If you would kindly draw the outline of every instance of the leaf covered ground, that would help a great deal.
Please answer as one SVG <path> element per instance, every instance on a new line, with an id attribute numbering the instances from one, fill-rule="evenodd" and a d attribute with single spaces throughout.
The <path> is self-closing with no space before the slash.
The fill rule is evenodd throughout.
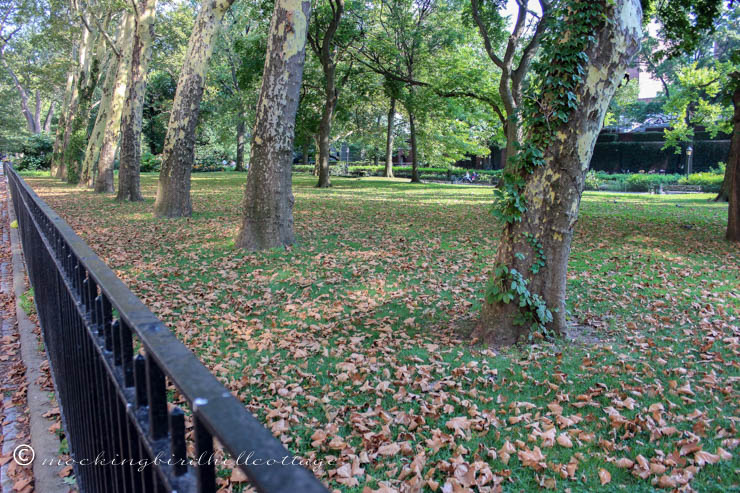
<path id="1" fill-rule="evenodd" d="M 334 188 L 315 190 L 313 177 L 294 177 L 296 245 L 292 249 L 253 254 L 233 249 L 245 174 L 194 174 L 192 195 L 195 214 L 191 219 L 157 220 L 151 215 L 157 176 L 143 175 L 144 203 L 125 204 L 43 177 L 26 177 L 39 194 L 73 226 L 117 273 L 296 455 L 322 462 L 317 474 L 333 489 L 345 491 L 532 491 L 541 488 L 570 491 L 740 491 L 740 432 L 740 249 L 723 240 L 727 206 L 709 201 L 710 196 L 585 193 L 570 262 L 568 307 L 575 338 L 498 351 L 473 346 L 465 335 L 475 321 L 500 230 L 490 214 L 491 188 L 470 186 L 418 185 L 379 179 L 333 179 Z M 223 471 L 223 487 L 241 490 L 240 475 Z"/>

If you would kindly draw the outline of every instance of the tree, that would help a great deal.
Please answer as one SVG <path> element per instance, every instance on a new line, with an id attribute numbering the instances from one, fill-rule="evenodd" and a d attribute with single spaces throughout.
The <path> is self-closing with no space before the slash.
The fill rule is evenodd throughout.
<path id="1" fill-rule="evenodd" d="M 95 193 L 114 193 L 114 161 L 119 139 L 121 127 L 121 119 L 126 93 L 133 45 L 132 41 L 134 26 L 134 13 L 126 12 L 124 19 L 121 38 L 123 42 L 116 55 L 115 64 L 111 68 L 115 73 L 108 111 L 106 117 L 99 154 L 97 173 L 95 180 Z"/>
<path id="2" fill-rule="evenodd" d="M 296 115 L 305 57 L 307 31 L 311 8 L 310 0 L 303 0 L 299 3 L 288 0 L 277 0 L 271 23 L 264 69 L 251 148 L 250 170 L 248 174 L 243 204 L 243 221 L 236 240 L 236 247 L 251 250 L 257 250 L 290 245 L 294 242 L 292 209 L 293 203 L 291 169 Z"/>
<path id="3" fill-rule="evenodd" d="M 320 62 L 324 77 L 324 104 L 319 129 L 318 141 L 319 147 L 319 160 L 317 164 L 319 173 L 318 187 L 322 188 L 331 186 L 329 175 L 329 161 L 331 130 L 334 114 L 341 88 L 346 82 L 351 73 L 351 60 L 343 75 L 337 82 L 337 68 L 348 56 L 348 47 L 353 41 L 356 35 L 352 25 L 346 22 L 341 23 L 345 8 L 345 0 L 327 0 L 328 4 L 323 4 L 313 12 L 313 18 L 308 30 L 308 42 L 313 52 Z"/>
<path id="4" fill-rule="evenodd" d="M 730 241 L 740 242 L 740 72 L 735 72 L 731 74 L 731 85 L 733 89 L 732 102 L 734 107 L 731 144 L 725 180 L 728 184 L 728 199 L 729 203 L 728 212 L 728 222 L 726 234 L 726 239 Z"/>
<path id="5" fill-rule="evenodd" d="M 180 74 L 165 141 L 154 212 L 157 217 L 183 217 L 192 215 L 192 205 L 190 195 L 190 176 L 194 160 L 196 127 L 205 83 L 205 74 L 212 51 L 214 38 L 225 14 L 234 0 L 203 1 L 189 41 L 187 54 Z"/>
<path id="6" fill-rule="evenodd" d="M 57 23 L 55 16 L 62 14 L 55 3 L 49 4 L 26 0 L 18 0 L 0 3 L 0 67 L 10 78 L 10 83 L 15 90 L 20 108 L 28 132 L 32 134 L 50 132 L 52 120 L 57 103 L 59 88 L 62 84 L 58 75 L 60 66 L 64 72 L 63 60 L 70 55 L 66 49 L 65 37 L 69 31 L 62 28 L 62 23 Z"/>
<path id="7" fill-rule="evenodd" d="M 132 0 L 135 8 L 133 17 L 134 23 L 131 45 L 131 59 L 128 77 L 128 84 L 121 122 L 120 162 L 117 200 L 141 201 L 140 182 L 141 140 L 144 99 L 146 90 L 146 76 L 151 53 L 151 48 L 154 35 L 154 20 L 156 12 L 156 0 Z"/>
<path id="8" fill-rule="evenodd" d="M 518 68 L 513 69 L 514 52 L 523 28 L 526 2 L 519 2 L 520 12 L 502 60 L 490 48 L 488 53 L 502 71 L 501 96 L 510 119 L 507 123 L 507 161 L 500 188 L 496 190 L 495 213 L 505 224 L 485 297 L 481 318 L 473 335 L 486 343 L 511 344 L 529 335 L 562 332 L 566 325 L 565 303 L 567 263 L 586 173 L 609 102 L 621 80 L 631 58 L 640 47 L 642 11 L 639 0 L 608 1 L 565 0 L 555 5 L 540 1 L 543 13 L 531 39 L 522 53 Z M 536 48 L 541 52 L 541 62 L 535 65 L 526 94 L 522 82 Z M 476 6 L 478 0 L 472 0 L 474 14 L 487 47 L 490 36 Z"/>

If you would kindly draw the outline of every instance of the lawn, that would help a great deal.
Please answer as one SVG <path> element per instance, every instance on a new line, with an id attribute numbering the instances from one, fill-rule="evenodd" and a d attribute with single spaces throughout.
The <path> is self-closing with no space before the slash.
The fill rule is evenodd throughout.
<path id="1" fill-rule="evenodd" d="M 233 173 L 194 174 L 192 219 L 158 220 L 151 216 L 157 175 L 143 175 L 144 203 L 126 204 L 43 177 L 26 178 L 116 272 L 294 453 L 322 463 L 317 475 L 337 490 L 430 491 L 529 491 L 544 488 L 576 492 L 607 491 L 645 492 L 688 485 L 696 491 L 740 491 L 739 425 L 740 414 L 740 248 L 723 241 L 728 206 L 709 201 L 710 195 L 584 194 L 570 263 L 568 307 L 576 338 L 498 351 L 474 346 L 466 336 L 478 312 L 500 229 L 490 213 L 491 189 L 477 186 L 411 185 L 404 180 L 333 178 L 333 189 L 315 190 L 313 177 L 294 176 L 296 246 L 257 254 L 234 250 L 245 175 Z M 224 470 L 222 485 L 240 491 Z"/>

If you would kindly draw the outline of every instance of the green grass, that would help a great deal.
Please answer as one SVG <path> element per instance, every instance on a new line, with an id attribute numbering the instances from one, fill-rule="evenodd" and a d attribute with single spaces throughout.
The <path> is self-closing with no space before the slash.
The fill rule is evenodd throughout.
<path id="1" fill-rule="evenodd" d="M 590 337 L 493 352 L 470 344 L 464 335 L 476 317 L 501 228 L 490 215 L 490 187 L 408 184 L 406 180 L 332 178 L 332 189 L 314 189 L 314 177 L 294 176 L 296 246 L 254 254 L 233 249 L 246 175 L 239 173 L 193 174 L 193 218 L 161 221 L 151 215 L 157 175 L 143 175 L 144 203 L 126 204 L 46 178 L 28 177 L 28 181 L 212 370 L 295 453 L 324 463 L 319 476 L 333 488 L 357 492 L 384 484 L 397 489 L 417 476 L 403 472 L 416 456 L 425 491 L 463 477 L 461 467 L 489 468 L 506 491 L 529 491 L 548 485 L 562 491 L 657 491 L 658 472 L 644 479 L 614 465 L 613 459 L 642 457 L 661 463 L 695 436 L 704 450 L 714 454 L 720 446 L 733 458 L 698 468 L 690 484 L 697 491 L 738 491 L 737 431 L 740 373 L 738 361 L 740 250 L 723 240 L 727 206 L 709 201 L 712 195 L 654 195 L 585 193 L 568 271 L 568 315 Z M 558 401 L 563 415 L 582 419 L 572 426 L 557 425 L 557 434 L 570 433 L 574 447 L 546 446 L 533 430 L 545 431 L 557 418 L 547 406 Z M 520 451 L 538 446 L 546 457 L 543 468 L 525 466 L 515 452 L 506 464 L 499 453 L 507 440 Z M 337 466 L 355 461 L 365 470 L 356 481 L 337 482 Z M 407 454 L 377 455 L 381 445 L 405 442 Z M 668 466 L 666 476 L 696 462 L 693 452 L 680 457 L 684 466 Z M 456 432 L 447 425 L 453 417 L 467 417 L 469 428 Z M 575 474 L 567 480 L 558 472 L 571 460 L 579 462 Z M 611 473 L 611 483 L 601 486 L 598 471 L 602 468 Z M 313 447 L 311 436 L 322 429 L 327 439 Z M 609 407 L 617 411 L 624 421 L 614 428 Z M 656 431 L 673 425 L 678 432 L 669 436 Z M 647 410 L 654 402 L 664 405 L 662 414 Z"/>
<path id="2" fill-rule="evenodd" d="M 33 295 L 33 288 L 29 288 L 20 298 L 19 302 L 21 307 L 28 317 L 36 313 Z"/>

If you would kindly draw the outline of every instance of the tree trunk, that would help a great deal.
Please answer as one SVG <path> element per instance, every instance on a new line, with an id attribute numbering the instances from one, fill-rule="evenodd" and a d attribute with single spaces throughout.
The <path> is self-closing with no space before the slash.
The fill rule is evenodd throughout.
<path id="1" fill-rule="evenodd" d="M 735 73 L 733 79 L 735 86 L 732 100 L 734 108 L 733 123 L 733 131 L 725 179 L 729 184 L 728 196 L 729 200 L 728 217 L 728 222 L 726 234 L 726 240 L 740 242 L 740 73 Z"/>
<path id="2" fill-rule="evenodd" d="M 385 158 L 385 165 L 384 176 L 388 178 L 393 178 L 393 163 L 392 158 L 394 135 L 394 129 L 395 111 L 396 99 L 391 96 L 390 103 L 390 107 L 388 113 Z"/>
<path id="3" fill-rule="evenodd" d="M 545 305 L 552 313 L 552 321 L 545 325 L 550 332 L 561 333 L 566 325 L 566 284 L 567 264 L 585 178 L 596 141 L 609 103 L 633 55 L 638 51 L 641 35 L 641 8 L 638 0 L 624 0 L 608 8 L 610 22 L 604 22 L 594 33 L 596 42 L 591 42 L 585 52 L 588 57 L 582 79 L 573 90 L 577 104 L 568 116 L 566 123 L 552 129 L 553 140 L 544 150 L 544 164 L 533 167 L 530 174 L 521 175 L 525 181 L 521 195 L 526 205 L 520 221 L 510 219 L 504 227 L 494 266 L 494 271 L 478 325 L 473 335 L 485 343 L 499 345 L 513 344 L 528 335 L 532 327 L 526 316 L 541 322 L 543 318 L 532 307 Z M 522 286 L 518 276 L 526 281 L 527 296 L 514 290 L 513 281 Z M 498 301 L 490 293 L 513 293 L 513 299 Z M 542 90 L 547 97 L 560 91 L 557 87 L 545 84 Z M 528 298 L 533 301 L 533 305 L 519 307 Z M 568 36 L 563 32 L 563 42 L 567 42 Z"/>
<path id="4" fill-rule="evenodd" d="M 146 77 L 149 61 L 151 57 L 151 48 L 154 37 L 154 21 L 156 13 L 156 0 L 139 0 L 136 13 L 131 52 L 130 68 L 128 70 L 128 83 L 121 121 L 121 132 L 118 192 L 116 197 L 117 201 L 141 201 L 140 178 L 141 144 L 142 120 L 144 100 L 146 91 Z"/>
<path id="5" fill-rule="evenodd" d="M 335 67 L 333 63 L 329 62 L 324 68 L 325 82 L 325 101 L 319 128 L 319 178 L 317 187 L 321 188 L 330 187 L 330 172 L 329 167 L 331 127 L 337 99 L 337 93 L 335 85 Z"/>
<path id="6" fill-rule="evenodd" d="M 410 142 L 411 150 L 412 174 L 411 183 L 421 183 L 420 177 L 418 169 L 417 148 L 417 144 L 415 122 L 415 118 L 412 112 L 410 110 L 409 113 Z"/>
<path id="7" fill-rule="evenodd" d="M 235 171 L 245 171 L 244 162 L 244 157 L 246 134 L 246 124 L 244 115 L 241 111 L 239 115 L 239 120 L 237 123 L 237 153 Z"/>
<path id="8" fill-rule="evenodd" d="M 51 133 L 51 124 L 56 104 L 56 101 L 51 100 L 49 107 L 46 115 L 42 129 L 46 133 Z"/>
<path id="9" fill-rule="evenodd" d="M 133 41 L 133 32 L 135 28 L 134 13 L 128 13 L 126 17 L 121 38 L 123 42 L 120 46 L 115 71 L 115 78 L 105 125 L 98 163 L 98 170 L 95 182 L 95 193 L 114 193 L 114 162 L 119 140 L 121 128 L 121 119 L 128 86 L 128 81 L 131 64 Z"/>
<path id="10" fill-rule="evenodd" d="M 93 129 L 88 140 L 85 155 L 81 169 L 80 178 L 80 184 L 91 187 L 94 185 L 95 173 L 98 168 L 98 163 L 102 146 L 106 126 L 110 113 L 113 93 L 116 80 L 118 62 L 117 55 L 111 50 L 104 66 L 106 74 L 102 87 L 101 96 L 98 107 L 98 111 Z M 124 46 L 123 39 L 119 38 L 117 45 L 119 50 Z"/>
<path id="11" fill-rule="evenodd" d="M 77 71 L 73 68 L 68 71 L 65 91 L 61 109 L 58 121 L 55 140 L 53 148 L 51 165 L 50 170 L 50 176 L 59 178 L 58 174 L 62 165 L 62 161 L 64 138 L 69 111 L 69 107 L 72 97 L 73 89 L 75 85 L 75 75 Z M 76 56 L 78 48 L 76 46 L 73 51 Z"/>
<path id="12" fill-rule="evenodd" d="M 309 162 L 309 158 L 308 154 L 309 150 L 309 142 L 308 138 L 305 138 L 302 145 L 302 165 L 307 166 L 308 166 Z"/>
<path id="13" fill-rule="evenodd" d="M 41 125 L 39 120 L 40 102 L 40 97 L 38 89 L 35 94 L 36 98 L 36 113 L 32 112 L 29 106 L 29 101 L 28 94 L 20 82 L 15 73 L 5 59 L 2 49 L 3 47 L 0 50 L 0 58 L 11 77 L 21 100 L 21 110 L 27 122 L 28 130 L 33 134 L 38 134 L 41 130 Z"/>
<path id="14" fill-rule="evenodd" d="M 277 0 L 271 23 L 264 71 L 251 147 L 250 170 L 248 174 L 243 204 L 243 221 L 236 240 L 236 246 L 253 251 L 276 247 L 291 245 L 294 241 L 292 208 L 293 202 L 291 169 L 296 115 L 305 57 L 306 36 L 311 6 L 310 0 L 303 0 L 299 3 L 293 0 Z"/>
<path id="15" fill-rule="evenodd" d="M 94 42 L 94 38 L 88 30 L 83 28 L 78 53 L 78 63 L 73 77 L 68 109 L 65 116 L 63 134 L 59 151 L 59 160 L 55 176 L 57 178 L 67 180 L 67 163 L 70 151 L 69 146 L 71 139 L 72 141 L 73 127 L 77 119 L 77 115 L 80 99 L 80 87 L 84 87 L 88 74 L 92 57 L 92 47 Z"/>
<path id="16" fill-rule="evenodd" d="M 320 155 L 320 148 L 318 134 L 314 134 L 313 136 L 315 151 L 315 157 L 314 170 L 313 175 L 319 177 Z"/>
<path id="17" fill-rule="evenodd" d="M 155 215 L 159 217 L 186 217 L 192 215 L 192 205 L 190 195 L 190 176 L 194 160 L 195 134 L 208 64 L 213 48 L 213 42 L 225 14 L 235 0 L 204 0 L 197 18 L 189 41 L 188 48 L 181 71 L 171 112 L 163 150 L 162 164 L 154 210 Z"/>
<path id="18" fill-rule="evenodd" d="M 95 35 L 90 34 L 89 48 L 77 81 L 77 98 L 73 107 L 74 111 L 70 111 L 70 121 L 63 158 L 64 162 L 63 172 L 67 181 L 72 184 L 77 184 L 80 176 L 80 167 L 84 158 L 84 153 L 89 135 L 88 129 L 92 99 L 98 80 L 102 54 L 107 48 L 99 33 Z"/>

